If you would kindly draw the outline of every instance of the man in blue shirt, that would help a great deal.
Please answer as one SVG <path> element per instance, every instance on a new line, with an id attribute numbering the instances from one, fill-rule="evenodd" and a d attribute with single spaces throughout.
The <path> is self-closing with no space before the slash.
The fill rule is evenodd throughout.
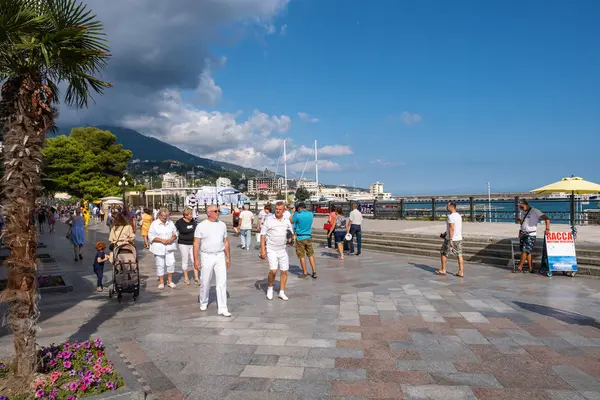
<path id="1" fill-rule="evenodd" d="M 294 227 L 295 235 L 294 240 L 296 244 L 296 255 L 298 256 L 303 272 L 300 278 L 308 279 L 305 256 L 308 256 L 312 271 L 312 278 L 317 279 L 316 266 L 314 255 L 314 251 L 312 243 L 312 235 L 313 213 L 306 210 L 306 205 L 303 203 L 299 203 L 293 212 L 292 217 L 292 223 Z"/>

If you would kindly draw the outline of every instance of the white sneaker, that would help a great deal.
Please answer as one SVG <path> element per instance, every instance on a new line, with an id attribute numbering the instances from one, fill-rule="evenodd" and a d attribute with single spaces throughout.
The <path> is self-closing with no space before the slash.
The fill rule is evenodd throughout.
<path id="1" fill-rule="evenodd" d="M 168 285 L 169 287 L 174 289 L 175 287 L 176 289 L 176 284 L 172 282 L 169 282 Z"/>
<path id="2" fill-rule="evenodd" d="M 219 312 L 218 315 L 221 315 L 225 317 L 230 317 L 233 315 L 227 311 L 224 312 Z"/>
<path id="3" fill-rule="evenodd" d="M 162 290 L 166 287 L 165 286 L 164 284 L 159 284 L 158 289 Z"/>
<path id="4" fill-rule="evenodd" d="M 267 298 L 268 300 L 272 300 L 273 298 L 273 287 L 268 287 L 267 294 Z"/>
<path id="5" fill-rule="evenodd" d="M 200 311 L 206 311 L 207 309 L 207 305 L 200 305 Z"/>
<path id="6" fill-rule="evenodd" d="M 288 300 L 288 298 L 285 294 L 283 290 L 281 290 L 278 295 L 279 298 L 286 301 Z"/>

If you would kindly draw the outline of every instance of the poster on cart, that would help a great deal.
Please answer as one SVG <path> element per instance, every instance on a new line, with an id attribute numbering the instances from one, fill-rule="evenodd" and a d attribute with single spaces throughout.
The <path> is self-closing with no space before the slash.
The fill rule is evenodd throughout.
<path id="1" fill-rule="evenodd" d="M 543 265 L 550 271 L 558 271 L 569 272 L 578 270 L 574 240 L 572 232 L 548 232 L 545 236 L 545 241 L 543 256 Z"/>

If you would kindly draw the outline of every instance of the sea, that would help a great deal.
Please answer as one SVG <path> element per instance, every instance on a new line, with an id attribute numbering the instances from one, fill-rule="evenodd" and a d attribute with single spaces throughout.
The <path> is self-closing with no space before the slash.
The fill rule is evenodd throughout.
<path id="1" fill-rule="evenodd" d="M 515 200 L 482 200 L 474 202 L 476 219 L 479 221 L 496 222 L 514 222 L 515 218 Z M 570 223 L 570 199 L 529 200 L 530 205 L 540 210 L 552 220 L 559 223 Z M 583 223 L 589 219 L 589 215 L 594 214 L 599 216 L 594 218 L 600 218 L 600 212 L 595 210 L 600 210 L 600 201 L 595 199 L 587 201 L 575 200 L 575 213 L 576 223 Z M 432 208 L 432 201 L 421 201 L 417 202 L 405 202 L 405 209 L 407 213 L 416 212 L 419 210 L 426 210 L 430 212 Z M 460 201 L 456 201 L 459 213 L 466 215 L 470 213 L 470 204 L 468 200 Z M 436 202 L 436 212 L 444 212 L 445 206 L 445 202 Z"/>

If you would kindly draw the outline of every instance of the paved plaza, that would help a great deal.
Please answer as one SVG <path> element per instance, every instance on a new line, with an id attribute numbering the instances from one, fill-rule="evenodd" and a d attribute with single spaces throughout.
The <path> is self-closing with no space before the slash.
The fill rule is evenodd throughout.
<path id="1" fill-rule="evenodd" d="M 103 224 L 89 227 L 84 262 L 75 264 L 61 223 L 55 236 L 43 235 L 40 240 L 49 246 L 37 252 L 52 255 L 57 263 L 42 266 L 44 273 L 61 273 L 76 287 L 72 293 L 45 295 L 41 298 L 40 345 L 64 340 L 100 336 L 106 343 L 118 349 L 140 376 L 152 399 L 279 399 L 566 399 L 571 400 L 600 399 L 600 296 L 600 280 L 558 276 L 548 278 L 535 274 L 513 274 L 505 269 L 466 263 L 465 278 L 435 276 L 438 260 L 366 252 L 339 262 L 331 249 L 317 247 L 318 279 L 300 279 L 297 259 L 290 249 L 291 270 L 286 293 L 291 300 L 265 299 L 267 263 L 257 257 L 257 252 L 237 249 L 238 238 L 230 238 L 233 245 L 232 260 L 228 281 L 230 319 L 217 316 L 213 285 L 208 311 L 199 312 L 198 287 L 184 285 L 177 267 L 177 289 L 158 290 L 151 254 L 141 251 L 141 263 L 144 286 L 137 304 L 126 294 L 121 305 L 104 293 L 94 293 L 95 280 L 92 269 L 93 241 L 107 239 L 107 229 Z M 12 351 L 10 334 L 2 327 L 0 339 L 0 355 L 5 356 Z M 457 265 L 451 259 L 448 270 L 453 272 Z"/>

